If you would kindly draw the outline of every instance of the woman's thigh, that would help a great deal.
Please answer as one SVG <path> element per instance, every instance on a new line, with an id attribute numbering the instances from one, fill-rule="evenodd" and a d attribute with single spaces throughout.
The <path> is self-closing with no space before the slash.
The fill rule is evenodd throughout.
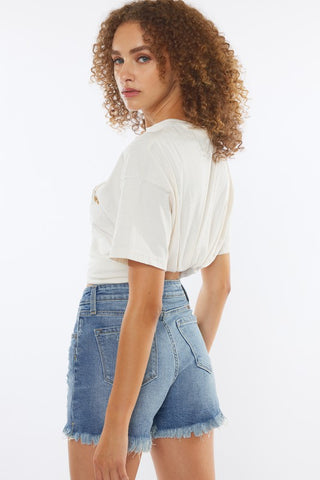
<path id="1" fill-rule="evenodd" d="M 192 480 L 196 479 L 207 480 L 215 480 L 213 434 L 214 430 L 211 430 L 208 434 L 204 434 L 196 437 L 193 433 L 189 438 L 159 438 L 153 439 L 153 444 L 151 450 L 151 455 L 157 476 L 157 480 Z"/>
<path id="2" fill-rule="evenodd" d="M 69 467 L 71 480 L 95 480 L 93 464 L 93 457 L 96 445 L 85 445 L 80 442 L 73 439 L 69 439 L 68 442 Z M 126 466 L 126 471 L 130 480 L 135 480 L 141 458 L 141 454 L 133 454 L 131 453 L 127 455 Z"/>

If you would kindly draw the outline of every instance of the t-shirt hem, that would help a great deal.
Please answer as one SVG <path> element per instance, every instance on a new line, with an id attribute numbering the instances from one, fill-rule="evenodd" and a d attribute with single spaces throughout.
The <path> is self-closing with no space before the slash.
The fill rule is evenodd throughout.
<path id="1" fill-rule="evenodd" d="M 227 248 L 225 249 L 223 249 L 217 253 L 217 256 L 220 255 L 228 253 L 230 253 L 229 249 Z"/>
<path id="2" fill-rule="evenodd" d="M 166 270 L 167 265 L 162 261 L 157 258 L 148 256 L 144 253 L 136 252 L 126 252 L 125 250 L 117 249 L 112 251 L 112 255 L 109 255 L 109 259 L 117 261 L 127 264 L 128 263 L 128 259 L 136 261 L 150 265 L 161 269 Z"/>

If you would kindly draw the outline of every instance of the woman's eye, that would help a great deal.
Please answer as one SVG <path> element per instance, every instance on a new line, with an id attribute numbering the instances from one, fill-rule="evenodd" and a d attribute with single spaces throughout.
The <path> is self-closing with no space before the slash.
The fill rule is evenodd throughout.
<path id="1" fill-rule="evenodd" d="M 147 61 L 151 59 L 147 56 L 143 55 L 141 56 L 140 57 L 139 55 L 138 60 L 142 58 L 147 59 Z M 114 64 L 118 64 L 117 63 L 118 60 L 122 60 L 121 58 L 117 58 L 112 60 Z M 143 62 L 141 63 L 145 63 L 147 62 Z"/>
<path id="2" fill-rule="evenodd" d="M 138 59 L 143 58 L 144 58 L 148 60 L 149 60 L 151 59 L 147 56 L 143 56 L 145 55 L 138 57 Z M 145 63 L 144 61 L 143 63 Z"/>

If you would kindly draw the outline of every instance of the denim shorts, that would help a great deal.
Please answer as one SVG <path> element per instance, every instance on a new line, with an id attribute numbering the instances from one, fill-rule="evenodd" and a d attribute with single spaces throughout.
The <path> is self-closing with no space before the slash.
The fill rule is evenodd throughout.
<path id="1" fill-rule="evenodd" d="M 172 438 L 190 437 L 192 432 L 197 436 L 207 433 L 227 422 L 219 406 L 212 363 L 195 316 L 190 307 L 189 299 L 180 279 L 164 281 L 161 312 L 158 319 L 149 357 L 139 394 L 129 422 L 128 435 L 128 452 L 150 452 L 153 438 L 165 437 Z M 123 283 L 96 284 L 85 287 L 81 298 L 75 323 L 71 336 L 68 358 L 67 387 L 67 422 L 61 432 L 68 438 L 79 440 L 84 444 L 98 443 L 103 427 L 108 400 L 113 384 L 118 344 L 121 325 L 129 297 L 129 282 Z"/>

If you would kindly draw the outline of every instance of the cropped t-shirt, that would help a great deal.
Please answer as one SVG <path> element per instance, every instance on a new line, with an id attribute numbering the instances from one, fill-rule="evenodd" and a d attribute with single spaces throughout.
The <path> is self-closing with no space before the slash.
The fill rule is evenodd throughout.
<path id="1" fill-rule="evenodd" d="M 135 138 L 120 154 L 111 173 L 107 179 L 95 186 L 92 192 L 90 206 L 91 240 L 87 273 L 87 282 L 95 284 L 128 282 L 128 259 L 148 264 L 166 271 L 180 272 L 180 278 L 188 276 L 209 265 L 217 255 L 230 252 L 230 217 L 233 201 L 233 189 L 228 160 L 222 160 L 216 163 L 212 160 L 213 147 L 205 129 L 198 127 L 184 120 L 169 118 L 147 127 L 145 132 Z"/>

